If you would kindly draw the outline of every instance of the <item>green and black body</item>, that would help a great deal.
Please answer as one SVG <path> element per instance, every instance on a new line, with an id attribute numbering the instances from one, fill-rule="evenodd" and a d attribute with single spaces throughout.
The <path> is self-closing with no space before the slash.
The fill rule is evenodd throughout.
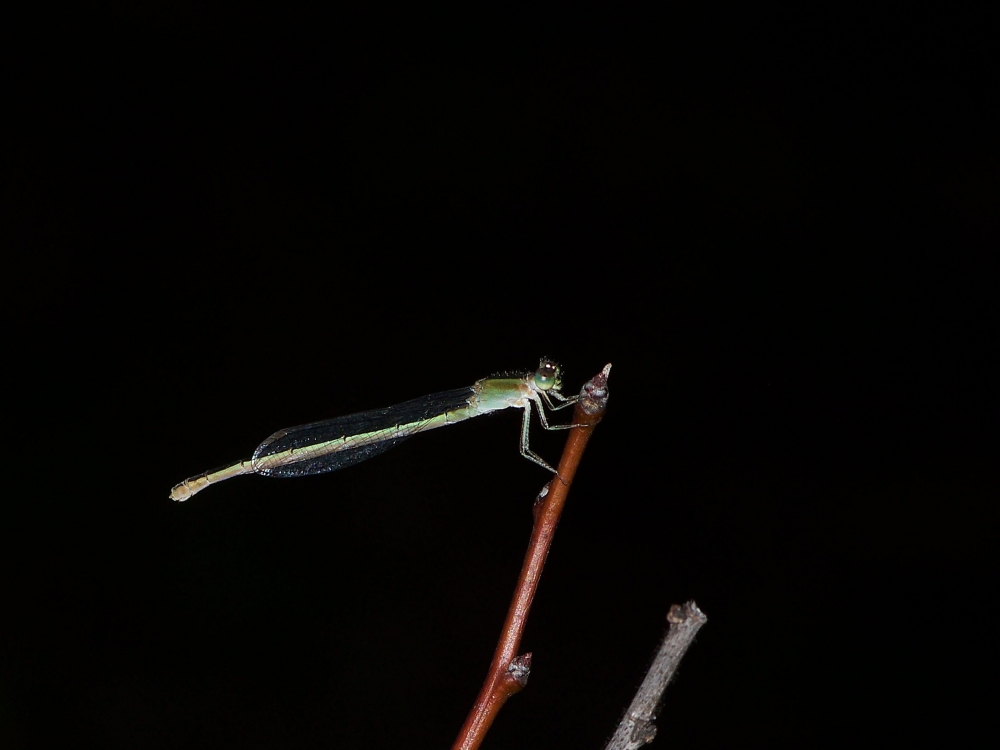
<path id="1" fill-rule="evenodd" d="M 523 410 L 521 452 L 528 459 L 554 472 L 556 471 L 528 448 L 531 409 L 534 404 L 544 429 L 562 429 L 568 425 L 548 425 L 545 408 L 554 410 L 575 402 L 576 398 L 567 398 L 560 393 L 561 373 L 557 363 L 543 359 L 535 372 L 513 377 L 485 378 L 468 387 L 445 391 L 382 408 L 280 430 L 261 443 L 250 458 L 190 478 L 173 487 L 170 497 L 181 502 L 212 484 L 236 476 L 250 473 L 274 477 L 295 477 L 329 472 L 355 464 L 377 455 L 415 434 L 515 406 Z"/>

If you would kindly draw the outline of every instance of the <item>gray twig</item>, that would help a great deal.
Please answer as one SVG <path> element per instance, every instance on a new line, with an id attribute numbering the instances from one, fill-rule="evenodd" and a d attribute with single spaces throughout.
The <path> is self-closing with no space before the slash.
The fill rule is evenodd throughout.
<path id="1" fill-rule="evenodd" d="M 667 685 L 674 675 L 680 662 L 701 626 L 707 622 L 707 618 L 693 600 L 682 605 L 672 605 L 667 617 L 670 625 L 657 654 L 630 706 L 605 750 L 635 750 L 652 741 L 656 734 L 655 718 L 657 708 Z"/>

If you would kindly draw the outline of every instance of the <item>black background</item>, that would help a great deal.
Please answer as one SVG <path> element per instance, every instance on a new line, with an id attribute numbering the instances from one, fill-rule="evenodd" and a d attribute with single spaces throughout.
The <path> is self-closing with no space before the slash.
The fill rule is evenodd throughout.
<path id="1" fill-rule="evenodd" d="M 557 14 L 506 8 L 356 12 L 156 5 L 35 19 L 8 56 L 11 89 L 5 164 L 8 405 L 4 588 L 0 658 L 0 746 L 7 748 L 443 748 L 451 743 L 485 674 L 529 534 L 531 500 L 548 476 L 517 455 L 518 415 L 503 414 L 423 435 L 374 460 L 336 474 L 296 480 L 234 479 L 180 505 L 166 497 L 177 480 L 248 454 L 272 430 L 464 385 L 504 369 L 532 369 L 542 354 L 564 362 L 569 392 L 612 361 L 611 402 L 574 485 L 522 645 L 535 655 L 530 685 L 503 709 L 485 747 L 598 747 L 612 732 L 663 632 L 669 604 L 694 598 L 710 617 L 663 706 L 658 743 L 832 747 L 852 741 L 975 743 L 979 719 L 996 708 L 978 682 L 996 664 L 989 611 L 996 598 L 998 398 L 995 380 L 998 174 L 990 19 L 939 15 L 912 4 L 857 17 L 839 7 L 793 14 L 666 7 L 653 16 L 588 4 Z M 554 462 L 562 439 L 535 431 L 532 446 Z"/>

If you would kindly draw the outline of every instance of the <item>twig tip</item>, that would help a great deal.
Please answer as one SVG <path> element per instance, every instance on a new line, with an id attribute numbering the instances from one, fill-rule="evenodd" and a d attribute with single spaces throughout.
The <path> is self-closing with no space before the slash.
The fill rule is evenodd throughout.
<path id="1" fill-rule="evenodd" d="M 676 604 L 671 606 L 666 619 L 672 624 L 680 624 L 691 620 L 695 620 L 701 623 L 707 622 L 707 618 L 693 600 L 682 605 Z"/>
<path id="2" fill-rule="evenodd" d="M 590 415 L 594 415 L 603 411 L 606 407 L 609 396 L 608 379 L 611 368 L 611 363 L 607 363 L 602 371 L 585 383 L 581 390 L 579 403 L 584 412 Z"/>

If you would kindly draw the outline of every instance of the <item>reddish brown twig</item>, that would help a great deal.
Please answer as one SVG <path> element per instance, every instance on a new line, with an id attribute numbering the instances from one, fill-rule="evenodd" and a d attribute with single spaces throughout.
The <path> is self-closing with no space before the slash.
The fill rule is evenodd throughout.
<path id="1" fill-rule="evenodd" d="M 608 397 L 607 381 L 611 364 L 584 385 L 574 411 L 573 424 L 577 426 L 570 431 L 558 469 L 558 475 L 546 487 L 536 501 L 534 512 L 534 523 L 529 545 L 507 617 L 487 677 L 474 705 L 453 746 L 453 750 L 473 750 L 479 747 L 499 709 L 510 696 L 522 689 L 527 682 L 531 659 L 530 653 L 515 657 L 546 558 L 572 481 L 593 429 L 603 416 Z"/>

